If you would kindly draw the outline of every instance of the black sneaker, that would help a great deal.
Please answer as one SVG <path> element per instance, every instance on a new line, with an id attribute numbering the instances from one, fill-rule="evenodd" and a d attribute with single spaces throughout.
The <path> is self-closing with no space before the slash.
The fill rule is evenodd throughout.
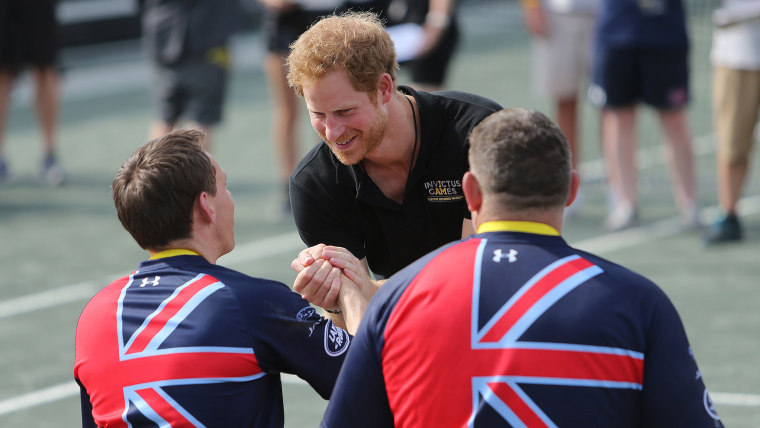
<path id="1" fill-rule="evenodd" d="M 726 215 L 711 226 L 704 238 L 707 245 L 740 241 L 742 238 L 742 228 L 737 216 L 734 213 L 729 215 Z"/>

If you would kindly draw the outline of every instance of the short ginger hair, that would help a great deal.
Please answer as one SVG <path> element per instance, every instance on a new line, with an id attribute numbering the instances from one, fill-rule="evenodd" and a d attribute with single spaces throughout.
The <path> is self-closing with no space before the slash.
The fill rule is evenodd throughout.
<path id="1" fill-rule="evenodd" d="M 391 76 L 395 89 L 398 66 L 394 44 L 379 17 L 375 14 L 368 12 L 347 12 L 343 14 L 325 17 L 317 22 L 299 37 L 290 47 L 290 53 L 286 61 L 288 83 L 301 98 L 304 87 L 315 83 L 329 73 L 339 70 L 346 71 L 355 90 L 370 93 L 377 90 L 380 76 L 385 72 Z"/>

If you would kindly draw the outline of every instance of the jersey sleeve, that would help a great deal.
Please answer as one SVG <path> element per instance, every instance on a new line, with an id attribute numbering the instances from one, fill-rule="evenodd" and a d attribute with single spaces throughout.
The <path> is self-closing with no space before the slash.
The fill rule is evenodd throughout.
<path id="1" fill-rule="evenodd" d="M 333 183 L 336 178 L 321 170 L 318 177 L 310 176 L 314 171 L 309 170 L 307 166 L 300 169 L 290 177 L 289 190 L 293 215 L 298 232 L 303 242 L 310 247 L 321 243 L 345 248 L 359 259 L 366 257 L 363 233 L 358 216 L 350 214 L 355 212 L 354 198 L 346 197 L 346 190 Z"/>
<path id="2" fill-rule="evenodd" d="M 394 423 L 386 391 L 381 362 L 381 346 L 378 342 L 382 336 L 375 318 L 369 319 L 365 316 L 354 339 L 332 395 L 321 425 L 322 428 L 355 427 L 393 427 Z"/>
<path id="3" fill-rule="evenodd" d="M 321 316 L 302 298 L 283 284 L 276 283 L 275 289 L 269 293 L 265 301 L 258 302 L 253 310 L 257 313 L 253 322 L 254 350 L 257 360 L 262 369 L 267 372 L 280 372 L 294 374 L 307 382 L 325 399 L 329 398 L 352 338 L 347 332 Z"/>
<path id="4" fill-rule="evenodd" d="M 96 424 L 92 415 L 92 407 L 89 396 L 85 389 L 81 384 L 77 378 L 76 380 L 77 384 L 79 385 L 80 391 L 81 418 L 82 424 L 82 428 L 97 428 L 97 424 Z"/>
<path id="5" fill-rule="evenodd" d="M 643 426 L 658 427 L 687 426 L 696 428 L 701 427 L 719 427 L 723 426 L 714 408 L 690 346 L 681 320 L 675 308 L 665 294 L 658 289 L 659 296 L 655 296 L 657 302 L 650 317 L 650 323 L 647 330 L 644 371 L 643 394 Z"/>

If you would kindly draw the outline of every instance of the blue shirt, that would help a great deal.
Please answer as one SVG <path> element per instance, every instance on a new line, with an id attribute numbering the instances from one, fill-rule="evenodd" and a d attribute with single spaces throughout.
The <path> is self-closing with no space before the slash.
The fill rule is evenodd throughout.
<path id="1" fill-rule="evenodd" d="M 597 47 L 618 47 L 660 49 L 670 49 L 685 48 L 689 45 L 683 6 L 681 0 L 604 0 L 598 19 L 596 34 Z"/>

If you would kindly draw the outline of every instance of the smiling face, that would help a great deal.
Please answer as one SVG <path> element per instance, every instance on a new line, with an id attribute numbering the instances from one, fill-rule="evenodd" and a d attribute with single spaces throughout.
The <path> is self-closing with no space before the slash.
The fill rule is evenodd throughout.
<path id="1" fill-rule="evenodd" d="M 369 93 L 354 90 L 346 71 L 340 70 L 328 74 L 313 84 L 304 87 L 303 91 L 312 126 L 331 149 L 340 162 L 347 165 L 352 165 L 361 161 L 379 145 L 385 135 L 388 122 L 388 114 L 384 107 L 372 99 Z"/>

